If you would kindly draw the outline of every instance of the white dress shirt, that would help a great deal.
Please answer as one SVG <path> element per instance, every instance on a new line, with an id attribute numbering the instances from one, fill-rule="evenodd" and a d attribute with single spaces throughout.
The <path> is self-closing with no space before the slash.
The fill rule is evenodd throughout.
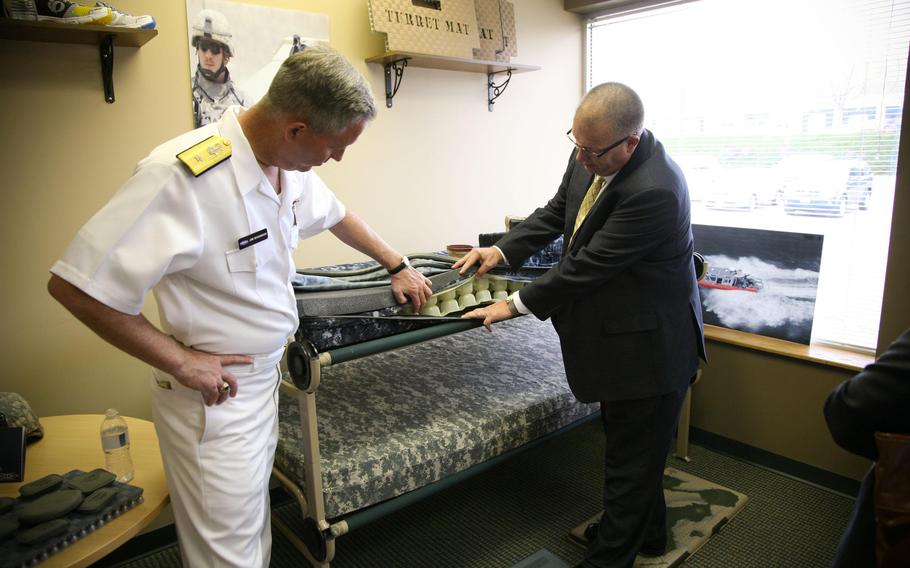
<path id="1" fill-rule="evenodd" d="M 294 269 L 292 253 L 298 241 L 332 227 L 345 217 L 345 208 L 314 172 L 281 172 L 281 194 L 277 194 L 262 171 L 236 118 L 244 109 L 235 105 L 226 111 L 219 122 L 199 128 L 162 144 L 138 164 L 136 171 L 105 207 L 89 220 L 51 271 L 107 306 L 128 314 L 139 314 L 147 291 L 154 288 L 163 330 L 187 346 L 211 353 L 264 354 L 280 349 L 299 324 L 296 303 L 290 279 Z M 230 140 L 233 156 L 195 178 L 174 156 L 216 133 Z M 267 238 L 240 249 L 238 240 L 265 229 Z"/>

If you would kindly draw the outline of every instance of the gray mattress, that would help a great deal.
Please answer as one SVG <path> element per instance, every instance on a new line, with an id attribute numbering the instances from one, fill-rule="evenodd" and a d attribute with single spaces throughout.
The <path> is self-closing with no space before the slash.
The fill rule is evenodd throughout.
<path id="1" fill-rule="evenodd" d="M 527 316 L 494 325 L 492 335 L 479 328 L 323 369 L 317 403 L 326 515 L 335 518 L 411 491 L 483 462 L 569 424 L 597 410 L 597 404 L 583 404 L 574 399 L 566 383 L 558 340 L 550 323 Z M 304 482 L 299 415 L 296 399 L 282 393 L 280 404 L 280 432 L 275 465 L 303 488 Z"/>

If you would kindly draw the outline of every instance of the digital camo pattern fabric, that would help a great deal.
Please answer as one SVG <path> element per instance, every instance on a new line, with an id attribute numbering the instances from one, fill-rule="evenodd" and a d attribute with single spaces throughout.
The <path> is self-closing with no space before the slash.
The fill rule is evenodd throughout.
<path id="1" fill-rule="evenodd" d="M 597 405 L 578 403 L 566 384 L 558 339 L 550 324 L 531 317 L 522 317 L 495 325 L 492 335 L 479 328 L 323 369 L 317 403 L 326 515 L 334 518 L 427 485 L 520 446 L 597 411 Z M 299 410 L 296 399 L 282 393 L 280 404 L 280 436 L 275 462 L 279 469 L 303 487 L 304 479 Z"/>
<path id="2" fill-rule="evenodd" d="M 522 266 L 523 269 L 536 268 L 549 268 L 558 264 L 561 258 L 564 245 L 564 240 L 562 235 L 561 235 L 539 250 L 525 260 Z M 504 232 L 498 232 L 494 233 L 481 233 L 479 236 L 479 246 L 484 247 L 492 246 L 507 233 Z"/>
<path id="3" fill-rule="evenodd" d="M 367 341 L 391 336 L 410 331 L 438 325 L 439 322 L 423 319 L 417 319 L 410 321 L 401 318 L 389 319 L 378 315 L 359 318 L 341 318 L 329 316 L 311 317 L 301 317 L 298 332 L 298 337 L 310 341 L 317 350 L 321 352 Z"/>
<path id="4" fill-rule="evenodd" d="M 26 400 L 17 393 L 7 392 L 0 392 L 0 411 L 6 418 L 7 424 L 11 427 L 23 427 L 25 431 L 26 437 L 29 442 L 37 440 L 43 437 L 43 429 L 37 417 Z"/>

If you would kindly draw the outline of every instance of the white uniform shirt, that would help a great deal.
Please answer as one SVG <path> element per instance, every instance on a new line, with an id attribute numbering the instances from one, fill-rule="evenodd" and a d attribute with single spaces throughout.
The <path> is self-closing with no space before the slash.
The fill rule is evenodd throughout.
<path id="1" fill-rule="evenodd" d="M 335 225 L 345 217 L 345 208 L 314 172 L 281 172 L 281 195 L 275 193 L 252 152 L 236 117 L 244 109 L 230 106 L 219 122 L 189 132 L 161 145 L 138 164 L 136 171 L 112 199 L 83 226 L 62 258 L 50 270 L 108 307 L 130 314 L 139 314 L 146 292 L 154 288 L 163 330 L 188 346 L 210 353 L 262 354 L 279 350 L 298 325 L 297 307 L 290 279 L 294 269 L 292 253 L 300 238 L 312 236 Z M 232 156 L 195 179 L 174 156 L 215 133 L 231 141 Z M 240 250 L 237 240 L 266 229 L 267 238 Z"/>

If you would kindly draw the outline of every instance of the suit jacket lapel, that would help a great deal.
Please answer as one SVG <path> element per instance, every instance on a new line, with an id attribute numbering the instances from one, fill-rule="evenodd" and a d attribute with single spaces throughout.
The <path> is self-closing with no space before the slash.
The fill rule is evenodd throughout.
<path id="1" fill-rule="evenodd" d="M 611 185 L 615 187 L 646 161 L 651 156 L 654 145 L 654 140 L 653 135 L 646 129 L 642 131 L 639 142 L 628 163 L 618 172 Z"/>
<path id="2" fill-rule="evenodd" d="M 599 197 L 586 218 L 578 229 L 578 235 L 571 243 L 570 249 L 575 249 L 588 240 L 587 235 L 581 235 L 593 218 L 603 219 L 603 209 L 608 198 L 607 192 L 613 191 L 621 185 L 625 179 L 651 156 L 654 143 L 653 135 L 647 130 L 643 130 L 640 141 L 629 161 L 616 175 L 607 186 L 602 189 Z M 567 219 L 566 225 L 567 231 L 564 237 L 568 247 L 574 222 L 583 199 L 594 178 L 594 173 L 586 176 L 578 176 L 574 182 L 571 191 L 571 211 L 567 209 L 567 213 L 571 215 L 571 221 Z M 576 167 L 584 171 L 581 165 L 576 162 Z"/>

